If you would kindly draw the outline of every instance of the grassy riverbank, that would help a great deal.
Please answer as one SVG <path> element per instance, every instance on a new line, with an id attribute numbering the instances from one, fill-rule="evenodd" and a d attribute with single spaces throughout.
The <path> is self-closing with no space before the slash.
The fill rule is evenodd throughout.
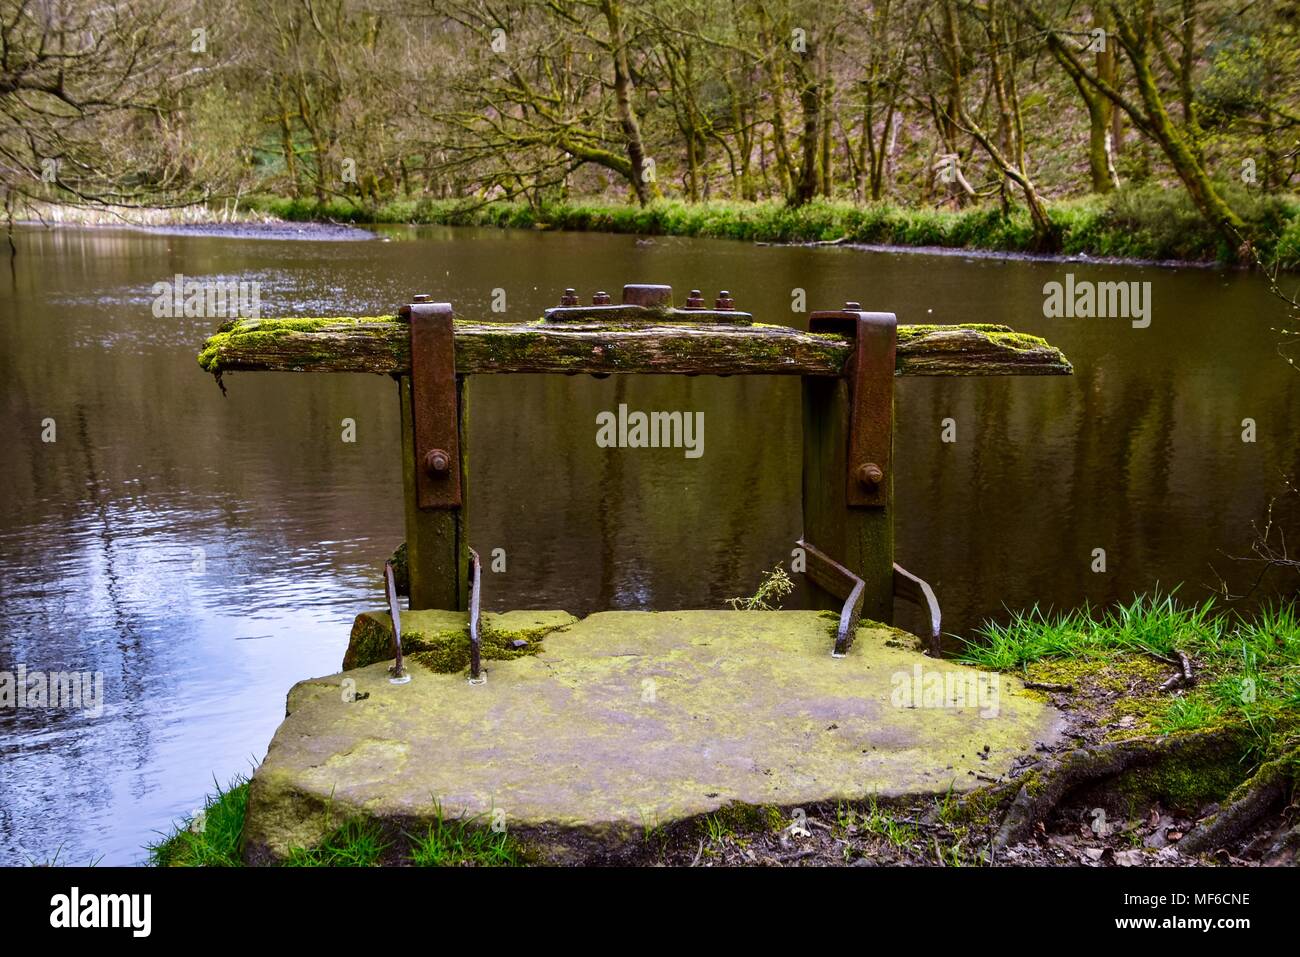
<path id="1" fill-rule="evenodd" d="M 366 867 L 384 865 L 432 867 L 477 865 L 484 866 L 512 866 L 519 863 L 519 855 L 506 834 L 492 831 L 480 821 L 449 820 L 440 817 L 423 832 L 401 835 L 397 842 L 370 821 L 347 820 L 316 847 L 293 849 L 285 864 L 294 867 Z M 248 798 L 249 782 L 241 777 L 205 799 L 203 810 L 174 828 L 172 833 L 148 848 L 150 864 L 157 866 L 242 867 L 239 845 Z"/>
<path id="2" fill-rule="evenodd" d="M 258 196 L 245 201 L 247 208 L 288 220 L 465 225 L 721 238 L 778 243 L 837 242 L 906 247 L 941 247 L 1028 254 L 1035 246 L 1029 214 L 1019 207 L 1006 214 L 994 204 L 957 210 L 914 209 L 885 204 L 856 205 L 848 202 L 816 201 L 796 209 L 777 202 L 703 202 L 660 201 L 644 207 L 593 200 L 530 206 L 524 203 L 411 200 L 366 207 L 342 199 L 325 202 Z M 1180 190 L 1132 189 L 1101 197 L 1059 201 L 1050 207 L 1050 217 L 1059 230 L 1063 254 L 1151 260 L 1234 261 L 1237 256 L 1207 226 Z M 1300 200 L 1227 189 L 1250 228 L 1265 262 L 1280 261 L 1285 268 L 1300 268 Z"/>
<path id="3" fill-rule="evenodd" d="M 1219 610 L 1212 602 L 1187 606 L 1168 596 L 1152 596 L 1108 610 L 1045 614 L 1036 609 L 984 627 L 960 657 L 966 664 L 1019 675 L 1033 694 L 1049 696 L 1070 722 L 1069 744 L 1009 779 L 964 796 L 891 806 L 873 799 L 806 811 L 815 828 L 795 842 L 785 813 L 775 808 L 726 808 L 671 834 L 646 831 L 646 863 L 771 863 L 842 864 L 861 859 L 888 864 L 982 864 L 993 858 L 1037 865 L 1090 863 L 1165 864 L 1189 861 L 1179 841 L 1203 844 L 1192 856 L 1209 853 L 1266 861 L 1280 853 L 1300 856 L 1300 829 L 1282 813 L 1300 777 L 1300 609 L 1284 603 L 1250 618 Z M 509 865 L 527 862 L 527 851 L 479 822 L 439 819 L 426 833 L 393 835 L 364 820 L 347 821 L 317 847 L 294 849 L 286 863 L 292 866 Z M 206 801 L 203 811 L 149 849 L 151 863 L 161 866 L 240 866 L 239 843 L 249 784 L 239 779 Z M 1043 800 L 1043 840 L 1020 837 L 1008 846 L 997 841 L 1019 804 Z M 1097 808 L 1110 806 L 1110 824 L 1079 833 L 1077 817 L 1096 823 Z"/>
<path id="4" fill-rule="evenodd" d="M 1204 730 L 1233 722 L 1250 728 L 1257 736 L 1261 754 L 1271 753 L 1300 722 L 1300 611 L 1295 604 L 1277 605 L 1249 618 L 1217 611 L 1213 600 L 1194 606 L 1181 604 L 1172 597 L 1156 595 L 1099 613 L 1087 610 L 1049 615 L 1037 609 L 1017 614 L 1007 624 L 989 623 L 967 646 L 960 660 L 993 670 L 1013 672 L 1045 684 L 1073 685 L 1075 676 L 1137 658 L 1169 678 L 1182 668 L 1182 655 L 1192 667 L 1191 677 L 1144 700 L 1131 696 L 1118 706 L 1120 712 L 1135 715 L 1116 735 Z"/>

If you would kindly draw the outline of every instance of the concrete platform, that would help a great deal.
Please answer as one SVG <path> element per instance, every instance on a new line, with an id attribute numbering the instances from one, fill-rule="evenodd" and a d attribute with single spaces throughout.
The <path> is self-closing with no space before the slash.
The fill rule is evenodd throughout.
<path id="1" fill-rule="evenodd" d="M 617 859 L 643 840 L 647 830 L 709 813 L 732 803 L 785 810 L 827 801 L 933 794 L 972 789 L 1006 772 L 1016 758 L 1057 736 L 1061 717 L 1011 678 L 924 657 L 912 635 L 866 622 L 846 659 L 830 657 L 834 622 L 818 612 L 602 612 L 548 634 L 539 654 L 487 663 L 488 682 L 471 687 L 464 673 L 446 675 L 414 664 L 409 685 L 389 684 L 386 662 L 299 683 L 289 692 L 287 714 L 252 782 L 245 832 L 245 858 L 251 863 L 273 862 L 294 846 L 310 846 L 349 816 L 361 814 L 410 829 L 432 818 L 435 799 L 446 816 L 493 815 L 543 859 L 566 863 Z M 345 701 L 346 679 L 353 681 L 361 700 Z"/>

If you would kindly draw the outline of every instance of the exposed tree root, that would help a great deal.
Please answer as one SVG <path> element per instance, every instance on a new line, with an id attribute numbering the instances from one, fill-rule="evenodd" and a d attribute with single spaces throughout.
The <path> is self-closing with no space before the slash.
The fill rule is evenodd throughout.
<path id="1" fill-rule="evenodd" d="M 1295 784 L 1300 762 L 1300 748 L 1296 748 L 1263 765 L 1230 796 L 1221 810 L 1186 836 L 1180 844 L 1180 850 L 1188 854 L 1206 853 L 1242 837 L 1279 803 L 1285 799 Z"/>
<path id="2" fill-rule="evenodd" d="M 1156 738 L 1139 738 L 1078 749 L 1051 760 L 1038 770 L 1031 772 L 1012 802 L 992 843 L 993 854 L 998 854 L 1008 846 L 1029 839 L 1038 823 L 1043 821 L 1072 792 L 1083 786 L 1114 777 L 1131 770 L 1181 758 L 1190 754 L 1201 760 L 1207 750 L 1230 740 L 1235 731 L 1226 728 L 1208 731 L 1185 733 Z"/>

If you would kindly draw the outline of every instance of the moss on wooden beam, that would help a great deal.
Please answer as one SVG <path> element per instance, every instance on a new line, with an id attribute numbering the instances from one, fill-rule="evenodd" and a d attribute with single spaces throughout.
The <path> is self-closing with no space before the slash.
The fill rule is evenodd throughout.
<path id="1" fill-rule="evenodd" d="M 809 333 L 783 326 L 757 324 L 748 326 L 695 325 L 496 323 L 455 320 L 456 368 L 462 374 L 517 373 L 621 373 L 841 375 L 850 350 L 845 339 L 838 335 Z M 201 367 L 217 376 L 234 371 L 276 371 L 406 373 L 410 370 L 409 327 L 394 316 L 281 319 L 243 319 L 226 323 L 206 343 L 198 358 Z M 903 375 L 1059 375 L 1073 372 L 1067 359 L 1045 340 L 993 324 L 898 326 L 897 373 Z"/>

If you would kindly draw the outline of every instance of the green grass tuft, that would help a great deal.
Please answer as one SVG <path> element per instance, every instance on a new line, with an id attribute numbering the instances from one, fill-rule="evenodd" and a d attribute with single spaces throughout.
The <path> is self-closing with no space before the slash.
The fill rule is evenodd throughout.
<path id="1" fill-rule="evenodd" d="M 216 783 L 216 794 L 206 797 L 202 809 L 193 817 L 187 819 L 171 833 L 158 842 L 147 847 L 150 863 L 155 866 L 187 866 L 232 867 L 243 866 L 238 850 L 246 811 L 249 783 L 239 775 L 224 788 Z"/>
<path id="2" fill-rule="evenodd" d="M 480 866 L 518 866 L 521 862 L 521 853 L 505 832 L 495 832 L 481 822 L 481 816 L 467 819 L 445 819 L 439 806 L 435 805 L 435 818 L 423 834 L 407 835 L 410 842 L 409 859 L 412 864 L 419 867 Z"/>
<path id="3" fill-rule="evenodd" d="M 310 848 L 292 847 L 283 863 L 286 867 L 373 867 L 378 865 L 389 845 L 378 825 L 368 820 L 353 819 L 345 822 L 318 844 Z"/>
<path id="4" fill-rule="evenodd" d="M 1054 614 L 1037 608 L 1013 614 L 1007 623 L 988 622 L 965 644 L 960 661 L 1000 671 L 1022 671 L 1034 662 L 1058 660 L 1112 662 L 1124 656 L 1143 655 L 1170 661 L 1180 651 L 1194 662 L 1195 682 L 1192 688 L 1157 701 L 1153 720 L 1155 729 L 1164 733 L 1208 728 L 1231 720 L 1251 727 L 1266 749 L 1275 729 L 1294 726 L 1300 716 L 1300 609 L 1295 602 L 1277 603 L 1250 617 L 1218 609 L 1213 599 L 1197 604 L 1179 603 L 1174 594 L 1141 596 L 1101 613 L 1089 609 Z"/>

